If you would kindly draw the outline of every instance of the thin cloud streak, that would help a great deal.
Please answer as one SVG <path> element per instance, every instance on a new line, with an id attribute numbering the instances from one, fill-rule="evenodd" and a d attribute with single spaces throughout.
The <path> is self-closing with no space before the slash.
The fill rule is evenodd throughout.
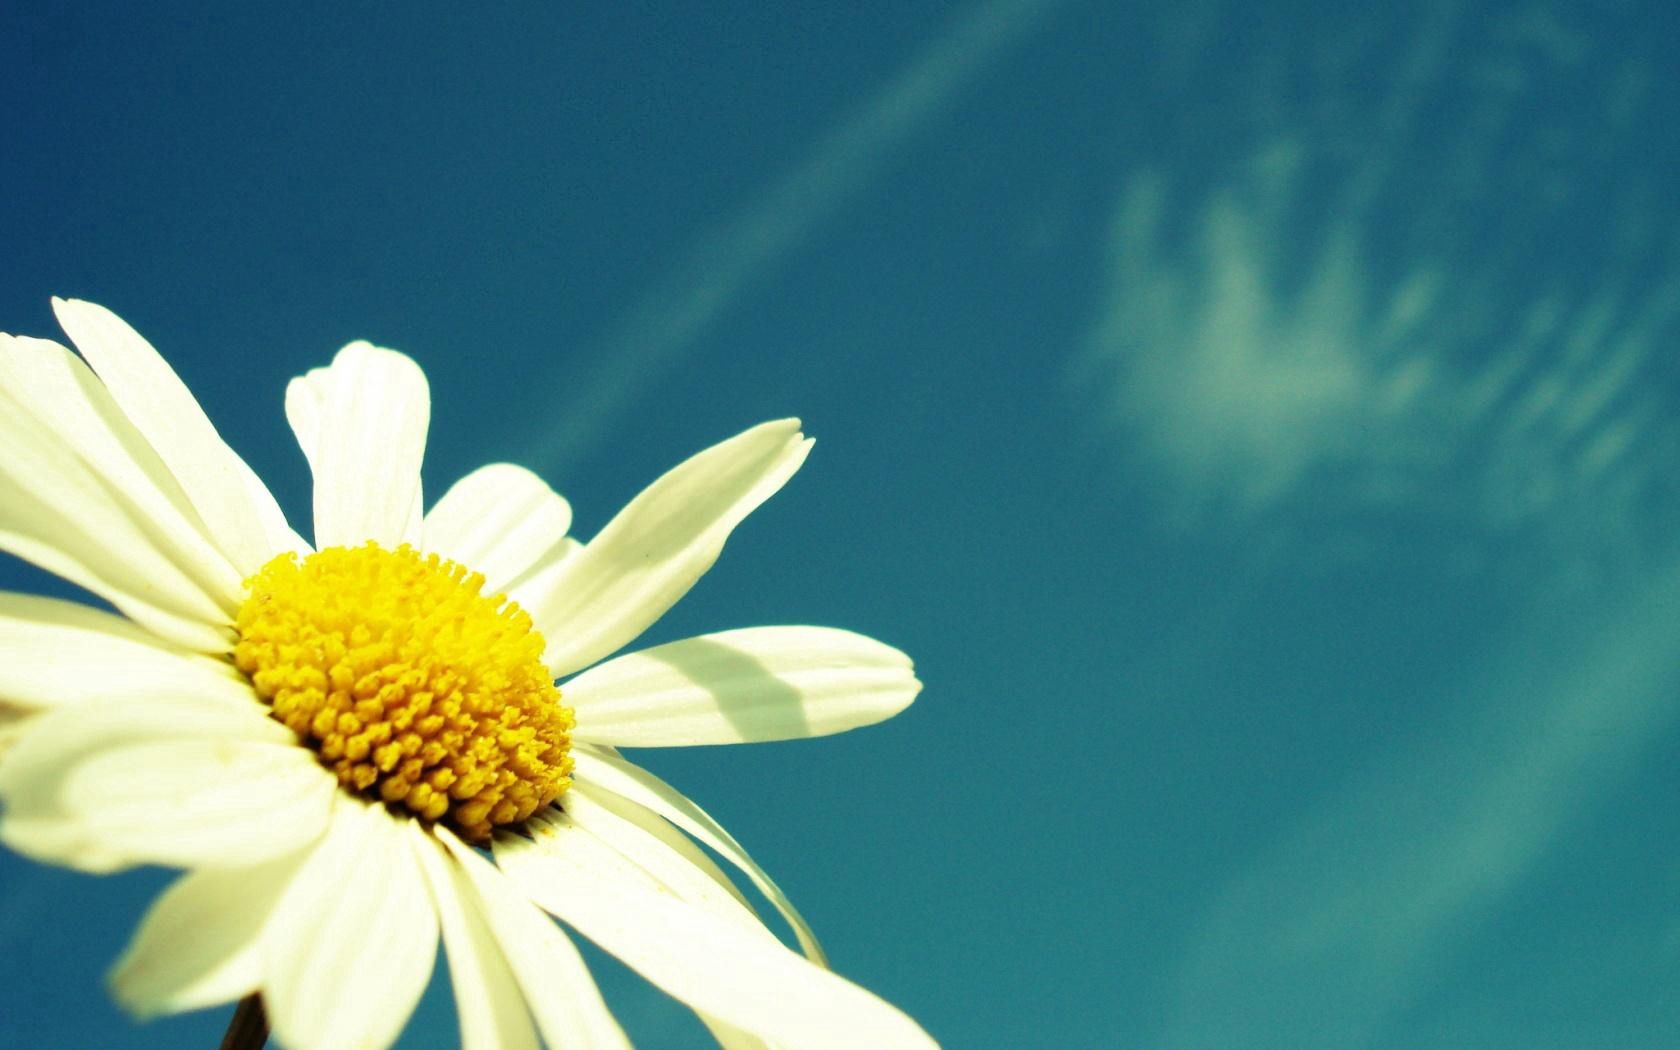
<path id="1" fill-rule="evenodd" d="M 1522 18 L 1484 30 L 1451 3 L 1434 5 L 1401 45 L 1374 31 L 1345 32 L 1345 50 L 1321 41 L 1297 57 L 1305 77 L 1327 53 L 1333 69 L 1383 69 L 1357 83 L 1388 85 L 1375 96 L 1333 77 L 1288 91 L 1271 74 L 1287 63 L 1274 54 L 1246 70 L 1200 69 L 1250 93 L 1256 131 L 1209 187 L 1173 167 L 1170 150 L 1126 175 L 1116 196 L 1103 298 L 1070 384 L 1093 405 L 1168 525 L 1187 530 L 1241 529 L 1247 544 L 1276 553 L 1307 531 L 1326 558 L 1386 548 L 1383 522 L 1405 521 L 1435 530 L 1460 570 L 1514 554 L 1522 569 L 1551 564 L 1584 579 L 1650 550 L 1653 525 L 1680 492 L 1680 431 L 1666 409 L 1673 392 L 1666 361 L 1680 329 L 1680 273 L 1649 247 L 1675 234 L 1639 206 L 1638 177 L 1604 182 L 1605 158 L 1639 159 L 1636 136 L 1591 117 L 1615 106 L 1625 75 L 1583 66 L 1578 57 L 1598 45 L 1553 19 Z M 1533 107 L 1538 88 L 1571 86 L 1587 133 L 1567 155 L 1550 148 L 1548 135 L 1513 135 L 1512 127 L 1557 116 Z M 1606 217 L 1589 236 L 1559 217 L 1590 207 Z M 1440 119 L 1442 99 L 1451 97 L 1456 118 Z M 1567 252 L 1549 238 L 1583 238 Z"/>
<path id="2" fill-rule="evenodd" d="M 714 231 L 639 301 L 601 343 L 597 357 L 602 363 L 584 383 L 566 415 L 533 442 L 534 457 L 547 475 L 561 474 L 584 454 L 610 418 L 677 362 L 694 340 L 742 295 L 749 292 L 785 256 L 879 175 L 892 154 L 1061 0 L 992 0 L 966 15 L 856 112 L 819 140 L 807 156 L 756 201 Z"/>
<path id="3" fill-rule="evenodd" d="M 1255 101 L 1252 138 L 1207 163 L 1205 143 L 1189 142 L 1179 165 L 1169 144 L 1123 175 L 1116 193 L 1101 300 L 1069 384 L 1100 416 L 1129 494 L 1172 528 L 1228 541 L 1265 570 L 1309 574 L 1337 558 L 1356 558 L 1449 590 L 1456 573 L 1515 578 L 1540 609 L 1447 704 L 1420 696 L 1420 709 L 1450 712 L 1377 756 L 1335 797 L 1286 818 L 1259 857 L 1235 859 L 1189 932 L 1154 1044 L 1164 1048 L 1408 1046 L 1407 1033 L 1390 1029 L 1456 959 L 1451 951 L 1519 887 L 1645 753 L 1680 727 L 1672 626 L 1680 620 L 1680 566 L 1671 537 L 1680 466 L 1671 353 L 1680 334 L 1680 270 L 1654 244 L 1671 244 L 1676 229 L 1668 213 L 1641 208 L 1638 134 L 1594 119 L 1613 94 L 1613 78 L 1570 64 L 1585 44 L 1552 34 L 1535 50 L 1531 28 L 1486 31 L 1448 6 L 1408 45 L 1370 29 L 1333 64 L 1359 86 L 1312 81 L 1315 53 L 1271 53 L 1253 69 L 1226 75 Z M 1556 97 L 1578 100 L 1569 117 L 1586 131 L 1568 140 L 1526 130 L 1553 128 Z M 1299 79 L 1268 93 L 1266 69 L 1287 69 Z M 1472 78 L 1495 65 L 1506 79 L 1483 89 Z M 1621 582 L 1619 603 L 1582 608 Z"/>
<path id="4" fill-rule="evenodd" d="M 1199 924 L 1185 958 L 1161 1047 L 1340 1047 L 1369 1045 L 1426 984 L 1438 951 L 1496 907 L 1535 863 L 1680 719 L 1674 699 L 1680 672 L 1672 657 L 1673 625 L 1680 620 L 1680 564 L 1677 559 L 1616 612 L 1577 635 L 1563 624 L 1541 624 L 1517 638 L 1464 694 L 1465 706 L 1492 697 L 1460 725 L 1413 742 L 1302 824 L 1266 856 L 1219 893 Z"/>
<path id="5" fill-rule="evenodd" d="M 1371 513 L 1400 510 L 1418 520 L 1447 523 L 1470 558 L 1525 542 L 1549 559 L 1590 564 L 1646 549 L 1636 532 L 1654 520 L 1648 506 L 1672 494 L 1680 456 L 1680 436 L 1664 408 L 1668 396 L 1657 376 L 1680 319 L 1680 273 L 1653 285 L 1611 273 L 1581 291 L 1500 289 L 1518 302 L 1502 309 L 1483 281 L 1466 281 L 1429 258 L 1382 265 L 1351 205 L 1310 234 L 1296 220 L 1310 204 L 1304 148 L 1284 140 L 1258 152 L 1246 176 L 1200 200 L 1176 198 L 1169 178 L 1151 171 L 1134 176 L 1121 193 L 1112 230 L 1107 300 L 1073 377 L 1081 390 L 1099 390 L 1097 408 L 1132 460 L 1148 468 L 1168 521 L 1195 530 L 1233 522 L 1252 532 L 1290 533 L 1306 521 L 1354 530 L 1369 525 Z"/>

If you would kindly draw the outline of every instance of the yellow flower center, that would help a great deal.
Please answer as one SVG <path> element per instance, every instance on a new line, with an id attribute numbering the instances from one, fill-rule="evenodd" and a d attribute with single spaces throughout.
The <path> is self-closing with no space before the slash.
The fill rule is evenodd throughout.
<path id="1" fill-rule="evenodd" d="M 485 841 L 494 826 L 520 822 L 561 794 L 571 782 L 570 732 L 575 722 L 541 660 L 545 642 L 526 613 L 503 595 L 481 596 L 484 577 L 435 554 L 422 555 L 405 545 L 392 552 L 371 542 L 359 548 L 327 548 L 301 559 L 291 552 L 274 558 L 247 582 L 250 593 L 238 612 L 235 662 L 279 721 L 291 728 L 347 790 L 406 809 L 424 820 L 445 823 L 471 841 Z"/>

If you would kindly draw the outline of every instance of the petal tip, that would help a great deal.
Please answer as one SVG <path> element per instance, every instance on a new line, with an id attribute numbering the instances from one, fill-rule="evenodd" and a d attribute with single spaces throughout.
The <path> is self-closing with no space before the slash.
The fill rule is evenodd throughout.
<path id="1" fill-rule="evenodd" d="M 766 421 L 756 426 L 748 429 L 747 433 L 758 432 L 767 432 L 778 433 L 790 441 L 802 439 L 802 420 L 798 417 L 785 417 Z"/>
<path id="2" fill-rule="evenodd" d="M 135 962 L 132 952 L 125 952 L 106 972 L 105 983 L 111 997 L 121 1009 L 136 1021 L 148 1021 L 171 1011 L 167 1004 L 154 1001 L 134 987 L 136 979 Z"/>
<path id="3" fill-rule="evenodd" d="M 62 322 L 67 316 L 86 315 L 102 318 L 117 319 L 117 315 L 108 308 L 88 300 L 54 296 L 50 300 L 55 315 Z"/>
<path id="4" fill-rule="evenodd" d="M 377 360 L 386 364 L 411 367 L 419 371 L 420 366 L 411 356 L 401 351 L 377 345 L 365 339 L 357 339 L 342 347 L 335 356 L 335 364 L 341 359 L 352 360 L 358 359 Z"/>
<path id="5" fill-rule="evenodd" d="M 84 301 L 54 296 L 50 300 L 50 304 L 55 316 L 59 321 L 62 327 L 65 323 L 67 314 L 72 314 L 80 307 L 84 305 Z"/>

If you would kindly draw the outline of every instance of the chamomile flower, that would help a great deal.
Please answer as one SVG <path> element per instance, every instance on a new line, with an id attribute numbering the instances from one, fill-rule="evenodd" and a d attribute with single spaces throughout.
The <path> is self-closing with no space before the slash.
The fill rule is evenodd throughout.
<path id="1" fill-rule="evenodd" d="M 429 388 L 419 366 L 402 354 L 357 342 L 288 386 L 284 410 L 313 472 L 314 545 L 305 542 L 160 355 L 115 314 L 87 302 L 54 300 L 57 316 L 82 356 L 50 341 L 0 335 L 0 547 L 98 596 L 119 612 L 34 595 L 0 594 L 0 839 L 27 856 L 95 873 L 154 863 L 186 870 L 151 908 L 111 977 L 116 998 L 143 1017 L 260 996 L 279 1042 L 292 1048 L 389 1046 L 427 985 L 441 937 L 468 1047 L 619 1047 L 627 1043 L 564 928 L 581 933 L 696 1011 L 725 1047 L 930 1047 L 933 1041 L 904 1013 L 828 970 L 812 932 L 771 878 L 697 805 L 614 748 L 729 743 L 829 734 L 882 720 L 907 707 L 920 688 L 907 657 L 882 643 L 842 630 L 803 626 L 734 629 L 615 657 L 711 567 L 733 527 L 797 471 L 811 446 L 793 419 L 762 424 L 694 456 L 652 483 L 586 545 L 569 538 L 570 505 L 527 469 L 496 463 L 465 476 L 423 513 L 420 467 L 429 419 Z M 701 844 L 741 870 L 791 925 L 804 954 L 782 946 Z"/>

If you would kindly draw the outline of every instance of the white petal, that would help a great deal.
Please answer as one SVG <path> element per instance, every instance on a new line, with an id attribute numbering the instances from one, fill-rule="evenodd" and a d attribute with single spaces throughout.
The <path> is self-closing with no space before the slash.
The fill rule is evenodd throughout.
<path id="1" fill-rule="evenodd" d="M 562 562 L 581 553 L 585 546 L 575 538 L 569 536 L 562 539 L 508 586 L 508 594 L 523 606 L 528 598 L 548 593 L 549 582 L 558 571 Z"/>
<path id="2" fill-rule="evenodd" d="M 434 966 L 439 933 L 437 916 L 416 859 L 412 855 L 395 820 L 386 811 L 340 794 L 328 834 L 297 873 L 264 932 L 265 1003 L 277 1040 L 287 1046 L 326 1050 L 388 1047 L 394 1042 L 414 1010 Z"/>
<path id="3" fill-rule="evenodd" d="M 576 739 L 626 746 L 669 746 L 781 740 L 826 735 L 879 722 L 905 709 L 921 688 L 907 655 L 863 635 L 832 628 L 789 626 L 752 628 L 705 635 L 622 656 L 588 670 L 564 685 L 564 694 L 577 713 Z"/>
<path id="4" fill-rule="evenodd" d="M 420 473 L 430 413 L 429 390 L 423 373 L 412 358 L 358 341 L 339 351 L 330 367 L 315 370 L 291 382 L 287 394 L 287 414 L 314 473 L 315 546 L 357 546 L 372 540 L 390 549 L 406 542 L 420 544 L 421 485 Z"/>
<path id="5" fill-rule="evenodd" d="M 616 877 L 586 851 L 560 847 L 541 851 L 509 841 L 504 868 L 535 903 L 559 917 L 676 998 L 722 1022 L 800 1049 L 927 1048 L 937 1045 L 913 1020 L 885 1001 L 792 952 L 760 930 L 684 902 L 636 880 Z"/>
<path id="6" fill-rule="evenodd" d="M 325 829 L 336 783 L 307 750 L 296 746 L 221 740 L 192 740 L 142 744 L 89 756 L 65 776 L 58 798 L 60 810 L 77 823 L 76 835 L 91 849 L 170 866 L 253 863 L 307 845 Z"/>
<path id="7" fill-rule="evenodd" d="M 578 859 L 634 879 L 650 879 L 687 901 L 743 923 L 773 939 L 723 873 L 692 842 L 652 812 L 607 792 L 576 782 L 565 795 L 565 813 L 558 821 L 541 816 L 530 828 L 536 833 L 533 842 L 507 835 L 497 841 L 498 860 L 512 852 L 512 865 L 518 866 L 521 849 L 578 848 Z M 724 1050 L 765 1050 L 771 1045 L 754 1035 L 701 1012 L 698 1016 Z M 626 871 L 622 864 L 631 862 L 637 870 Z"/>
<path id="8" fill-rule="evenodd" d="M 326 416 L 328 397 L 333 384 L 328 378 L 330 371 L 329 367 L 317 367 L 290 381 L 285 391 L 284 406 L 288 422 L 312 472 L 319 470 L 317 458 L 321 430 Z"/>
<path id="9" fill-rule="evenodd" d="M 424 547 L 485 575 L 484 594 L 502 593 L 510 584 L 546 557 L 564 539 L 572 517 L 570 505 L 534 473 L 513 464 L 500 463 L 483 466 L 457 481 L 424 518 Z"/>
<path id="10" fill-rule="evenodd" d="M 128 1009 L 143 1019 L 200 1008 L 238 999 L 258 989 L 262 981 L 261 932 L 303 858 L 292 853 L 256 867 L 200 868 L 177 880 L 151 907 L 135 936 L 109 977 L 114 995 Z"/>
<path id="11" fill-rule="evenodd" d="M 480 913 L 477 893 L 442 846 L 415 823 L 409 823 L 406 838 L 426 878 L 438 912 L 459 1019 L 462 1047 L 468 1050 L 536 1050 L 538 1044 L 536 1031 L 515 977 L 494 934 Z"/>
<path id="12" fill-rule="evenodd" d="M 792 928 L 805 954 L 815 962 L 826 965 L 826 957 L 813 931 L 783 891 L 730 834 L 699 806 L 653 774 L 617 755 L 584 744 L 574 747 L 575 777 L 577 782 L 602 788 L 649 809 L 686 831 L 740 869 L 778 910 Z"/>
<path id="13" fill-rule="evenodd" d="M 696 455 L 666 473 L 633 499 L 584 549 L 528 583 L 518 596 L 549 644 L 545 659 L 556 678 L 590 664 L 627 644 L 675 603 L 715 561 L 732 529 L 787 481 L 803 462 L 811 443 L 801 435 L 797 419 L 765 423 Z"/>
<path id="14" fill-rule="evenodd" d="M 57 783 L 77 761 L 89 755 L 139 744 L 175 740 L 218 739 L 290 745 L 296 740 L 289 729 L 270 718 L 248 688 L 231 681 L 218 681 L 213 688 L 197 692 L 182 688 L 183 680 L 166 679 L 128 684 L 120 698 L 65 705 L 44 711 L 28 721 L 29 730 L 0 769 L 0 798 L 14 815 L 27 796 L 39 795 L 51 799 Z"/>
<path id="15" fill-rule="evenodd" d="M 272 495 L 240 457 L 222 439 L 189 390 L 163 358 L 139 334 L 109 310 L 88 302 L 56 299 L 52 302 L 60 323 L 109 390 L 110 394 L 179 482 L 213 540 L 228 556 L 241 577 L 248 576 L 277 552 L 287 549 L 292 533 Z"/>
<path id="16" fill-rule="evenodd" d="M 61 707 L 40 715 L 0 769 L 0 795 L 7 807 L 0 838 L 24 854 L 90 871 L 111 871 L 142 862 L 181 866 L 251 864 L 298 849 L 317 838 L 325 828 L 337 784 L 308 751 L 293 744 L 251 739 L 266 732 L 227 715 L 229 704 L 176 699 L 135 704 L 100 702 Z M 175 724 L 191 714 L 195 717 L 186 737 Z"/>
<path id="17" fill-rule="evenodd" d="M 523 894 L 502 873 L 448 831 L 440 828 L 437 833 L 475 889 L 482 916 L 489 922 L 521 986 L 545 1040 L 553 1050 L 627 1050 L 630 1044 L 604 1002 L 578 950 L 554 923 L 530 905 Z"/>
<path id="18" fill-rule="evenodd" d="M 232 641 L 231 611 L 179 562 L 148 523 L 133 512 L 132 505 L 61 442 L 35 424 L 28 408 L 0 387 L 0 548 L 92 591 L 161 636 L 196 650 L 227 652 Z"/>
<path id="19" fill-rule="evenodd" d="M 32 722 L 31 713 L 20 709 L 6 706 L 0 706 L 0 761 L 4 761 L 16 744 L 28 731 Z"/>
<path id="20" fill-rule="evenodd" d="M 176 478 L 84 361 L 54 342 L 0 335 L 0 384 L 27 414 L 44 439 L 48 435 L 76 456 L 147 530 L 159 549 L 208 595 L 231 614 L 241 597 L 243 574 L 213 542 Z"/>
<path id="21" fill-rule="evenodd" d="M 134 689 L 151 695 L 166 689 L 194 694 L 207 691 L 220 696 L 229 680 L 248 693 L 231 664 L 175 648 L 126 619 L 79 603 L 30 595 L 0 592 L 0 702 L 36 708 L 123 696 Z"/>
<path id="22" fill-rule="evenodd" d="M 696 846 L 655 814 L 606 790 L 587 783 L 574 784 L 564 797 L 564 814 L 575 826 L 639 867 L 658 884 L 684 900 L 753 927 L 773 937 L 722 872 Z M 557 836 L 543 833 L 554 818 L 541 814 L 528 828 L 537 847 L 554 841 Z M 652 830 L 662 824 L 668 835 Z"/>
<path id="23" fill-rule="evenodd" d="M 736 885 L 695 841 L 662 816 L 647 807 L 588 781 L 574 781 L 568 791 L 567 799 L 587 796 L 587 801 L 608 809 L 617 817 L 630 823 L 658 840 L 708 877 L 729 894 L 756 919 L 758 912 Z M 574 817 L 577 810 L 573 805 Z"/>
<path id="24" fill-rule="evenodd" d="M 106 871 L 150 860 L 148 848 L 134 856 L 121 855 L 98 837 L 101 814 L 87 815 L 66 806 L 65 792 L 84 761 L 93 756 L 159 742 L 215 739 L 290 744 L 291 731 L 263 715 L 261 707 L 247 691 L 240 695 L 234 683 L 225 683 L 230 695 L 174 693 L 172 681 L 156 681 L 153 693 L 144 692 L 144 682 L 119 701 L 72 704 L 50 709 L 27 720 L 0 768 L 0 802 L 6 809 L 0 820 L 0 838 L 25 853 L 95 871 Z"/>
<path id="25" fill-rule="evenodd" d="M 307 554 L 312 552 L 313 548 L 286 520 L 272 494 L 259 475 L 241 459 L 238 463 L 250 501 L 258 507 L 263 519 L 264 537 L 263 548 L 270 551 L 272 555 L 289 551 Z M 272 514 L 268 509 L 272 504 Z"/>
<path id="26" fill-rule="evenodd" d="M 530 858 L 552 850 L 567 850 L 572 862 L 587 865 L 605 877 L 635 881 L 676 894 L 679 898 L 739 923 L 774 942 L 774 936 L 759 921 L 734 888 L 704 853 L 667 823 L 641 807 L 596 788 L 574 783 L 565 796 L 565 811 L 549 810 L 526 825 L 533 838 L 505 835 L 495 839 L 496 860 L 518 881 L 520 868 Z M 725 1050 L 763 1050 L 769 1045 L 752 1034 L 701 1012 L 698 1016 Z M 642 818 L 669 831 L 669 836 L 648 830 L 642 824 Z"/>
<path id="27" fill-rule="evenodd" d="M 781 1050 L 777 1046 L 762 1039 L 750 1032 L 729 1025 L 704 1013 L 697 1012 L 700 1019 L 708 1029 L 722 1050 Z"/>

